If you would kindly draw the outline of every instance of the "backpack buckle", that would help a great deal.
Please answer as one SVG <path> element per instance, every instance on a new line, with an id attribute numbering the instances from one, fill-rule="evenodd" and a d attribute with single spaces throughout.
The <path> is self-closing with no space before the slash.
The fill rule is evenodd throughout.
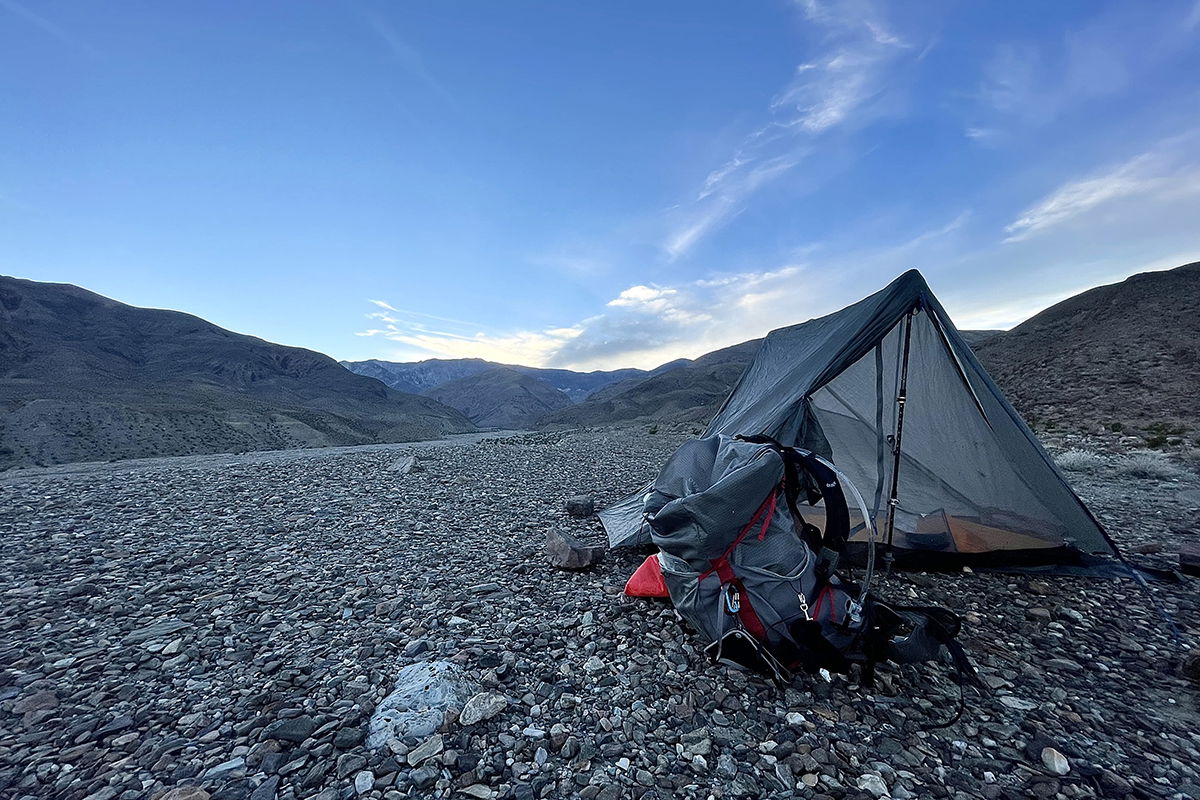
<path id="1" fill-rule="evenodd" d="M 741 608 L 740 594 L 734 586 L 730 585 L 727 590 L 724 597 L 726 612 L 731 615 L 735 615 L 739 613 Z"/>

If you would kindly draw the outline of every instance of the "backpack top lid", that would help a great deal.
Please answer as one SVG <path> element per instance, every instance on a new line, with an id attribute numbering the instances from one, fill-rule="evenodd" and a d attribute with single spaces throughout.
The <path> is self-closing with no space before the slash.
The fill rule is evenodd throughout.
<path id="1" fill-rule="evenodd" d="M 704 565 L 724 552 L 746 525 L 754 511 L 779 486 L 784 474 L 784 464 L 779 452 L 769 445 L 753 444 L 723 436 L 689 441 L 680 447 L 665 466 L 645 500 L 645 510 L 649 518 L 653 541 L 663 550 L 694 565 Z"/>

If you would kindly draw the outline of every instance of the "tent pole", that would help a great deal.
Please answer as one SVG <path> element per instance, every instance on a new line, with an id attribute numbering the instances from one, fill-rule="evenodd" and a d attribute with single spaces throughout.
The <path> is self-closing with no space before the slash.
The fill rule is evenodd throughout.
<path id="1" fill-rule="evenodd" d="M 910 349 L 912 318 L 915 311 L 911 310 L 905 315 L 904 326 L 904 340 L 899 389 L 897 399 L 897 414 L 896 431 L 892 445 L 894 459 L 889 498 L 886 532 L 886 546 L 885 560 L 889 574 L 894 559 L 893 548 L 893 537 L 896 512 L 898 504 L 898 478 L 901 461 L 901 450 L 904 418 L 907 395 L 907 384 Z"/>

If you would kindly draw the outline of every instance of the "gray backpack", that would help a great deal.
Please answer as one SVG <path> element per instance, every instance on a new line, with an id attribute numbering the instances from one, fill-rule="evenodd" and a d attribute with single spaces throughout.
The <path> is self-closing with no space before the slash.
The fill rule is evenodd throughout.
<path id="1" fill-rule="evenodd" d="M 676 610 L 709 642 L 706 651 L 713 660 L 748 668 L 784 683 L 796 670 L 848 673 L 852 664 L 862 665 L 864 682 L 871 683 L 875 664 L 884 660 L 908 662 L 934 659 L 945 647 L 959 668 L 959 675 L 975 675 L 955 637 L 959 629 L 958 616 L 942 608 L 889 606 L 869 594 L 870 570 L 862 587 L 843 579 L 836 571 L 851 530 L 844 485 L 858 501 L 865 525 L 871 519 L 859 494 L 830 462 L 808 451 L 785 447 L 769 438 L 716 436 L 686 442 L 667 462 L 646 498 L 644 509 L 665 582 Z M 824 532 L 803 520 L 800 503 L 824 502 Z"/>

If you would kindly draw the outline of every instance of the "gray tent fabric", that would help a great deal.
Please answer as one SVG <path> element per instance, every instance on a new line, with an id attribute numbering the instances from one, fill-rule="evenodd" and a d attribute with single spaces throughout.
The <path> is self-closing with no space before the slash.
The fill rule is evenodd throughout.
<path id="1" fill-rule="evenodd" d="M 893 541 L 896 550 L 927 563 L 947 558 L 965 563 L 1004 564 L 1067 562 L 1080 556 L 1111 556 L 1116 548 L 973 354 L 918 271 L 909 270 L 879 292 L 833 314 L 769 333 L 758 353 L 708 427 L 704 436 L 767 434 L 786 445 L 803 447 L 830 458 L 863 493 L 880 529 L 884 530 L 893 476 L 897 487 Z M 612 546 L 649 543 L 649 530 L 643 523 L 646 488 L 600 513 Z M 898 429 L 901 384 L 907 387 L 902 429 Z M 898 473 L 893 443 L 901 439 Z M 857 522 L 859 540 L 866 534 L 860 513 Z"/>

